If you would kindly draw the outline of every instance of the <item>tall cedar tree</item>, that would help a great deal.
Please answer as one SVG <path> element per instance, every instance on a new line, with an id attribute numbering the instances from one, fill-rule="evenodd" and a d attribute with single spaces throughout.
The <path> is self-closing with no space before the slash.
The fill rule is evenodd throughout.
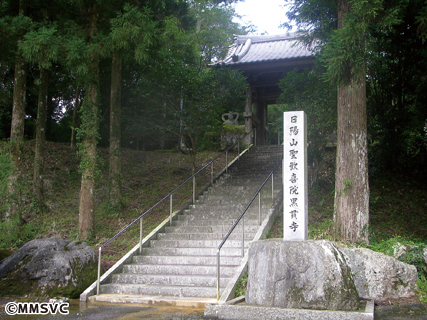
<path id="1" fill-rule="evenodd" d="M 121 155 L 120 147 L 121 141 L 120 123 L 121 119 L 121 93 L 122 71 L 122 59 L 121 55 L 118 51 L 114 51 L 112 57 L 111 80 L 110 109 L 110 146 L 109 177 L 110 181 L 109 198 L 112 206 L 117 206 L 121 201 Z"/>
<path id="2" fill-rule="evenodd" d="M 95 48 L 98 34 L 99 5 L 96 3 L 82 7 L 83 13 L 86 17 L 88 22 L 88 45 L 94 49 L 89 52 L 88 68 L 89 72 L 85 99 L 82 106 L 82 124 L 80 132 L 82 141 L 80 150 L 81 158 L 81 168 L 82 172 L 79 207 L 79 230 L 81 238 L 85 240 L 88 238 L 93 229 L 93 217 L 95 206 L 95 187 L 96 161 L 97 155 L 96 148 L 98 137 L 98 103 L 99 99 L 98 95 L 99 87 L 99 68 L 100 52 Z"/>
<path id="3" fill-rule="evenodd" d="M 49 78 L 52 62 L 58 61 L 60 54 L 61 41 L 55 26 L 48 21 L 48 14 L 45 12 L 43 21 L 38 24 L 40 27 L 30 31 L 25 34 L 23 41 L 20 42 L 19 47 L 20 51 L 27 62 L 36 64 L 40 71 L 40 77 L 36 81 L 38 85 L 38 95 L 36 123 L 36 135 L 35 154 L 33 170 L 33 191 L 36 202 L 43 207 L 43 175 L 44 153 L 44 148 L 46 136 L 46 125 L 48 93 Z"/>
<path id="4" fill-rule="evenodd" d="M 9 190 L 12 200 L 11 206 L 9 208 L 6 213 L 6 217 L 16 214 L 18 210 L 18 205 L 15 193 L 16 193 L 17 184 L 21 174 L 22 145 L 24 140 L 24 122 L 25 114 L 26 92 L 27 70 L 27 63 L 18 51 L 16 50 L 15 58 L 14 75 L 13 100 L 12 117 L 10 137 L 11 145 L 10 153 L 15 169 L 11 176 L 9 176 Z M 25 16 L 27 3 L 26 0 L 19 0 L 19 8 L 17 21 Z M 19 42 L 22 38 L 23 34 L 19 34 L 17 41 Z"/>
<path id="5" fill-rule="evenodd" d="M 110 103 L 110 139 L 109 196 L 110 204 L 114 207 L 121 204 L 121 152 L 120 148 L 121 144 L 121 101 L 122 73 L 123 55 L 132 56 L 137 62 L 142 63 L 147 60 L 149 50 L 153 43 L 159 29 L 156 29 L 157 23 L 153 18 L 149 9 L 144 7 L 131 6 L 127 4 L 123 7 L 123 12 L 118 12 L 117 17 L 111 20 L 111 32 L 110 37 L 112 52 L 111 82 Z"/>
<path id="6" fill-rule="evenodd" d="M 359 0 L 340 0 L 336 2 L 328 0 L 295 0 L 288 15 L 290 19 L 295 20 L 299 26 L 311 31 L 307 37 L 312 43 L 320 45 L 322 50 L 320 55 L 327 69 L 325 76 L 326 80 L 336 83 L 338 87 L 337 150 L 335 184 L 334 229 L 336 238 L 356 243 L 369 243 L 369 195 L 367 138 L 365 64 L 367 49 L 371 40 L 369 31 L 373 28 L 388 28 L 396 22 L 395 11 L 391 10 L 384 10 L 382 0 L 370 2 Z"/>
<path id="7" fill-rule="evenodd" d="M 87 29 L 89 35 L 87 43 L 89 48 L 88 55 L 86 95 L 81 109 L 82 121 L 80 131 L 81 144 L 80 153 L 82 158 L 81 163 L 82 177 L 80 194 L 79 217 L 79 228 L 81 237 L 86 240 L 93 227 L 93 214 L 95 207 L 95 197 L 94 193 L 96 169 L 96 146 L 98 138 L 99 80 L 99 63 L 102 56 L 112 56 L 112 64 L 110 132 L 110 198 L 116 206 L 120 201 L 120 125 L 121 75 L 122 55 L 132 50 L 136 59 L 141 62 L 146 59 L 148 50 L 156 33 L 155 28 L 156 24 L 152 21 L 147 9 L 138 1 L 134 1 L 140 6 L 131 6 L 120 0 L 112 0 L 101 4 L 96 1 L 91 5 L 80 1 L 81 12 L 88 22 Z M 135 42 L 137 46 L 132 46 Z"/>
<path id="8" fill-rule="evenodd" d="M 356 243 L 360 242 L 369 243 L 369 197 L 368 164 L 367 128 L 366 105 L 366 86 L 364 65 L 359 65 L 360 70 L 351 71 L 345 82 L 338 85 L 338 106 L 337 129 L 337 151 L 335 181 L 334 224 L 334 231 L 337 238 Z M 342 29 L 346 21 L 346 16 L 351 10 L 351 6 L 348 0 L 341 0 L 338 6 L 338 28 Z M 353 62 L 347 61 L 348 69 L 354 70 Z"/>
<path id="9" fill-rule="evenodd" d="M 43 177 L 44 155 L 44 150 L 46 134 L 46 120 L 47 102 L 47 98 L 49 78 L 49 70 L 45 69 L 40 69 L 40 78 L 38 104 L 37 112 L 36 135 L 35 157 L 34 162 L 33 190 L 34 196 L 36 200 L 39 205 L 43 205 Z"/>

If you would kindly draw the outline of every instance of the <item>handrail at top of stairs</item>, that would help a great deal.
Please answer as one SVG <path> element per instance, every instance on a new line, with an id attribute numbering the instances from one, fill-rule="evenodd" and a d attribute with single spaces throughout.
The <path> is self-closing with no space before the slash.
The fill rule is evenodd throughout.
<path id="1" fill-rule="evenodd" d="M 225 169 L 227 173 L 228 167 L 228 151 L 238 145 L 238 156 L 240 156 L 240 142 L 249 135 L 253 133 L 256 135 L 256 129 L 246 133 L 239 138 L 238 141 L 224 151 L 212 160 L 202 168 L 174 189 L 154 205 L 130 223 L 115 235 L 99 247 L 98 263 L 97 280 L 97 289 L 96 294 L 99 295 L 100 278 L 101 262 L 101 256 L 102 248 L 118 237 L 133 225 L 140 220 L 140 238 L 139 242 L 140 246 L 140 253 L 142 250 L 141 246 L 142 240 L 142 219 L 144 216 L 155 208 L 166 199 L 170 197 L 170 223 L 172 226 L 172 195 L 185 184 L 189 181 L 193 179 L 193 203 L 195 203 L 195 176 L 204 170 L 211 164 L 211 182 L 213 185 L 213 164 L 215 160 L 216 160 L 224 154 L 226 154 L 226 165 Z"/>
<path id="2" fill-rule="evenodd" d="M 220 297 L 219 293 L 220 287 L 220 251 L 223 246 L 240 221 L 242 219 L 242 257 L 244 257 L 244 216 L 247 211 L 254 201 L 257 196 L 259 200 L 258 203 L 259 220 L 259 224 L 261 224 L 261 191 L 271 176 L 272 178 L 272 199 L 274 196 L 274 172 L 279 166 L 282 162 L 282 159 L 281 159 L 267 177 L 261 185 L 253 197 L 239 217 L 229 231 L 220 244 L 217 249 L 217 301 Z"/>

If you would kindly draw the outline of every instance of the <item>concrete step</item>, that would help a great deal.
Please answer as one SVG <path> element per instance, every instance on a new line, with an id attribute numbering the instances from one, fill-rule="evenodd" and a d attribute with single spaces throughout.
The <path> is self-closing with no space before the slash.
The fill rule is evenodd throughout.
<path id="1" fill-rule="evenodd" d="M 208 256 L 134 256 L 132 260 L 136 264 L 148 264 L 171 265 L 195 265 L 193 264 L 199 265 L 212 266 L 216 265 L 217 261 L 217 257 L 212 255 Z M 225 265 L 228 266 L 238 266 L 240 263 L 242 258 L 241 254 L 234 256 L 223 256 L 221 250 L 221 256 L 220 260 L 221 262 L 221 266 Z"/>
<path id="2" fill-rule="evenodd" d="M 180 275 L 196 275 L 215 276 L 216 278 L 217 272 L 217 265 L 170 265 L 148 264 L 127 264 L 123 266 L 123 273 L 148 274 Z M 229 277 L 233 276 L 236 270 L 236 266 L 232 266 L 222 265 L 220 269 L 221 277 Z"/>
<path id="3" fill-rule="evenodd" d="M 200 226 L 208 226 L 212 227 L 223 226 L 228 226 L 228 228 L 232 228 L 230 227 L 233 226 L 237 219 L 187 219 L 183 220 L 177 220 L 173 221 L 172 226 L 182 227 L 185 226 L 193 226 L 191 227 Z M 252 225 L 259 225 L 259 223 L 258 219 L 250 219 L 245 216 L 245 224 Z"/>
<path id="4" fill-rule="evenodd" d="M 222 233 L 179 233 L 176 232 L 172 233 L 159 233 L 157 237 L 158 240 L 215 240 L 222 241 L 227 234 L 226 232 Z M 230 235 L 229 240 L 241 240 L 242 236 L 241 233 L 234 233 L 234 232 Z M 252 240 L 256 234 L 254 233 L 245 232 L 245 241 Z"/>
<path id="5" fill-rule="evenodd" d="M 115 304 L 122 304 L 145 305 L 149 305 L 174 306 L 179 308 L 183 307 L 187 309 L 190 308 L 205 309 L 207 305 L 212 304 L 217 304 L 217 298 L 191 297 L 175 297 L 163 296 L 155 295 L 157 296 L 145 295 L 131 295 L 109 294 L 98 294 L 100 295 L 90 296 L 88 299 L 89 302 L 96 302 Z M 174 317 L 169 319 L 175 319 Z"/>
<path id="6" fill-rule="evenodd" d="M 230 226 L 173 226 L 171 227 L 165 227 L 166 234 L 167 233 L 221 233 L 226 233 L 230 230 Z M 252 233 L 256 233 L 259 227 L 260 226 L 254 225 L 249 225 L 245 223 L 245 233 L 247 232 Z M 236 227 L 234 231 L 242 232 L 242 227 L 240 223 Z"/>
<path id="7" fill-rule="evenodd" d="M 129 284 L 133 284 L 140 285 L 138 284 L 153 285 L 176 286 L 197 286 L 212 287 L 216 286 L 217 280 L 217 276 L 196 275 L 186 275 L 150 274 L 128 274 L 122 273 L 113 275 L 112 279 L 112 283 Z M 224 287 L 227 283 L 230 277 L 220 277 L 224 281 L 220 281 L 221 287 Z"/>
<path id="8" fill-rule="evenodd" d="M 185 216 L 198 216 L 202 217 L 204 213 L 205 214 L 209 214 L 214 213 L 214 214 L 223 213 L 229 216 L 235 213 L 237 218 L 244 210 L 247 206 L 249 202 L 253 197 L 247 201 L 245 206 L 235 205 L 237 206 L 231 206 L 212 203 L 214 204 L 210 205 L 203 203 L 197 208 L 186 210 L 183 215 L 180 216 L 179 220 L 186 220 Z M 267 197 L 261 197 L 261 209 L 268 210 L 271 206 L 273 202 L 271 194 Z M 250 209 L 254 209 L 256 206 L 256 210 L 258 210 L 259 201 L 258 197 L 256 197 L 249 208 Z"/>
<path id="9" fill-rule="evenodd" d="M 100 294 L 117 294 L 140 295 L 149 295 L 181 297 L 209 297 L 213 298 L 216 297 L 216 287 L 178 286 L 153 285 L 141 284 L 117 284 L 111 283 L 100 286 Z M 221 293 L 224 289 L 220 290 Z"/>
<path id="10" fill-rule="evenodd" d="M 217 252 L 217 247 L 205 248 L 187 248 L 183 247 L 179 248 L 169 248 L 157 247 L 155 248 L 150 247 L 142 249 L 142 255 L 151 256 L 216 256 Z M 237 256 L 241 254 L 241 248 L 224 247 L 221 251 L 221 256 Z"/>
<path id="11" fill-rule="evenodd" d="M 194 225 L 197 225 L 197 221 L 201 221 L 212 220 L 210 221 L 219 220 L 231 220 L 235 221 L 239 218 L 243 211 L 242 209 L 241 211 L 229 212 L 217 212 L 219 211 L 210 212 L 196 213 L 188 214 L 189 218 L 182 218 L 175 221 L 194 221 Z M 258 207 L 254 208 L 255 209 L 250 208 L 245 212 L 244 218 L 249 222 L 252 220 L 258 220 L 259 213 L 258 211 Z M 261 220 L 267 212 L 267 208 L 261 208 Z M 216 225 L 215 223 L 210 225 Z"/>
<path id="12" fill-rule="evenodd" d="M 222 197 L 221 195 L 205 197 L 197 201 L 198 206 L 197 210 L 208 208 L 209 209 L 215 208 L 216 209 L 232 210 L 234 209 L 239 210 L 244 209 L 249 202 L 255 195 L 256 191 L 248 195 L 244 196 L 245 199 L 240 200 L 246 205 L 242 205 L 241 203 L 236 202 L 236 199 L 241 199 L 241 197 L 234 198 L 232 201 L 227 194 L 227 197 Z M 261 191 L 261 202 L 265 205 L 272 204 L 271 193 L 271 187 Z M 276 190 L 276 195 L 280 190 Z"/>
<path id="13" fill-rule="evenodd" d="M 149 245 L 153 248 L 217 248 L 220 244 L 222 240 L 151 240 Z M 232 248 L 241 248 L 242 244 L 240 240 L 227 240 L 223 247 Z M 247 247 L 249 243 L 248 241 L 245 241 L 245 247 Z"/>
<path id="14" fill-rule="evenodd" d="M 229 211 L 231 210 L 242 211 L 255 196 L 256 192 L 254 192 L 247 196 L 243 199 L 241 203 L 236 202 L 232 203 L 228 203 L 227 199 L 222 198 L 218 196 L 218 197 L 209 198 L 205 200 L 198 201 L 196 207 L 189 208 L 184 212 L 203 210 L 225 210 Z M 261 203 L 265 206 L 270 206 L 272 203 L 271 188 L 261 191 Z M 279 194 L 279 190 L 272 194 Z M 258 202 L 258 195 L 256 195 L 257 204 Z M 241 200 L 239 197 L 237 199 Z"/>

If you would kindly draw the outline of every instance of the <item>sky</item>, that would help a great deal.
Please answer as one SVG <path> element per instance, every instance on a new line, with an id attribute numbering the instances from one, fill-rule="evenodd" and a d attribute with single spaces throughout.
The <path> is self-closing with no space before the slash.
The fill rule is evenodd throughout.
<path id="1" fill-rule="evenodd" d="M 279 29 L 279 25 L 287 20 L 286 15 L 285 0 L 244 0 L 244 2 L 238 2 L 235 7 L 236 12 L 243 17 L 242 21 L 235 20 L 243 24 L 247 24 L 250 22 L 257 27 L 257 32 L 254 34 L 261 34 L 267 31 L 270 35 L 287 33 L 287 29 Z"/>

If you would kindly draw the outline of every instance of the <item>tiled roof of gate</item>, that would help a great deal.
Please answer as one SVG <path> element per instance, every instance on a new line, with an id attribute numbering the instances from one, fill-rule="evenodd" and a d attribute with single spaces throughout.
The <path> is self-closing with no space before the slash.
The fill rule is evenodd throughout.
<path id="1" fill-rule="evenodd" d="M 234 43 L 230 47 L 226 58 L 218 63 L 219 64 L 233 65 L 254 63 L 268 61 L 292 59 L 297 58 L 310 57 L 314 55 L 314 53 L 306 48 L 297 38 L 297 33 L 287 33 L 289 34 L 277 35 L 256 36 L 240 35 L 236 35 Z"/>

